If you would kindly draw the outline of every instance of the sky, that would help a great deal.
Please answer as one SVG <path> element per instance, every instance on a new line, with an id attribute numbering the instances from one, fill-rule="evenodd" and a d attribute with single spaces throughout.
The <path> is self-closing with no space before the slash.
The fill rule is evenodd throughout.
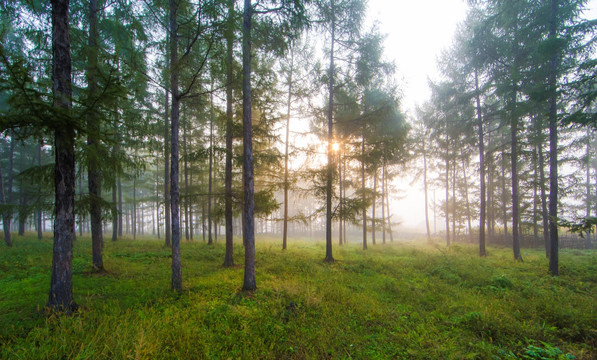
<path id="1" fill-rule="evenodd" d="M 437 79 L 439 75 L 436 63 L 442 52 L 450 47 L 458 24 L 465 19 L 468 6 L 465 0 L 368 0 L 368 27 L 376 21 L 382 34 L 386 34 L 385 49 L 386 58 L 395 62 L 397 69 L 396 79 L 400 84 L 402 95 L 402 106 L 408 115 L 413 115 L 417 105 L 422 105 L 430 96 L 430 90 L 428 86 L 428 78 Z M 392 201 L 393 221 L 402 221 L 401 230 L 416 229 L 423 232 L 424 226 L 424 197 L 421 183 L 409 184 L 412 180 L 407 174 L 403 179 L 394 181 L 394 185 L 403 192 L 404 198 Z M 597 0 L 589 0 L 585 17 L 589 19 L 597 18 Z M 430 208 L 430 224 L 433 232 L 433 212 Z M 442 194 L 441 189 L 435 189 L 438 202 Z M 438 232 L 443 222 L 438 217 Z M 433 198 L 433 189 L 430 189 L 430 204 Z"/>

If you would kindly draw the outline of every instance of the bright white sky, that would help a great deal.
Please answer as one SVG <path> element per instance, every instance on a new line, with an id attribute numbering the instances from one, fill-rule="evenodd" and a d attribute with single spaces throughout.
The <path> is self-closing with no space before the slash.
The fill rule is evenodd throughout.
<path id="1" fill-rule="evenodd" d="M 368 17 L 368 26 L 377 21 L 381 34 L 388 34 L 385 43 L 385 53 L 388 60 L 394 60 L 397 66 L 397 77 L 403 93 L 403 108 L 409 115 L 413 115 L 415 106 L 423 104 L 429 97 L 428 78 L 437 79 L 438 75 L 436 61 L 443 50 L 450 47 L 457 25 L 465 19 L 468 6 L 465 0 L 369 0 Z M 406 178 L 394 184 L 405 192 L 406 198 L 393 201 L 393 221 L 403 221 L 399 231 L 411 229 L 424 230 L 424 199 L 421 184 L 408 185 L 412 179 Z M 597 18 L 597 0 L 589 0 L 585 18 Z M 433 232 L 433 212 L 430 208 L 430 225 Z M 437 189 L 436 194 L 438 202 L 441 197 L 441 189 Z M 442 228 L 443 220 L 438 218 L 438 231 Z M 430 190 L 430 205 L 433 200 L 433 190 Z"/>

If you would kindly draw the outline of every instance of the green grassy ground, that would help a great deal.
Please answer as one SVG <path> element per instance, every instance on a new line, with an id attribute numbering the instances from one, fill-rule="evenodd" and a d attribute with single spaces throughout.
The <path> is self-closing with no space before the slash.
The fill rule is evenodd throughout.
<path id="1" fill-rule="evenodd" d="M 417 246 L 400 243 L 372 246 L 364 253 L 357 244 L 334 248 L 336 264 L 323 263 L 324 244 L 290 241 L 289 250 L 282 252 L 278 243 L 257 240 L 257 291 L 250 294 L 240 293 L 243 268 L 222 269 L 224 245 L 208 246 L 201 242 L 183 242 L 182 247 L 184 292 L 170 292 L 169 250 L 156 240 L 106 242 L 104 252 L 105 273 L 93 273 L 90 263 L 91 253 L 89 239 L 77 240 L 74 253 L 74 297 L 82 309 L 73 316 L 48 315 L 43 310 L 49 288 L 52 240 L 38 241 L 32 238 L 17 238 L 12 249 L 0 249 L 0 357 L 20 359 L 64 358 L 69 359 L 191 359 L 198 358 L 221 359 L 321 359 L 325 358 L 366 359 L 390 358 L 409 359 L 564 359 L 597 359 L 597 252 L 561 251 L 561 277 L 548 277 L 546 259 L 540 251 L 523 251 L 524 263 L 513 262 L 510 249 L 490 248 L 488 258 L 480 259 L 474 246 Z M 242 265 L 242 246 L 236 244 L 235 261 Z"/>

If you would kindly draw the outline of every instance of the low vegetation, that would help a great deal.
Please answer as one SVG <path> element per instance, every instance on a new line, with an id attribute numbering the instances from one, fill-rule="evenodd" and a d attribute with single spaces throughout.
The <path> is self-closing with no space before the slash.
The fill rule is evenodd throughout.
<path id="1" fill-rule="evenodd" d="M 280 241 L 257 239 L 257 292 L 241 293 L 242 267 L 223 269 L 224 243 L 209 246 L 201 242 L 182 243 L 183 292 L 170 291 L 170 250 L 154 239 L 106 241 L 104 251 L 105 272 L 94 272 L 91 265 L 91 243 L 89 238 L 78 238 L 74 252 L 74 295 L 80 310 L 71 316 L 56 316 L 44 309 L 49 287 L 51 264 L 51 238 L 39 241 L 33 237 L 17 238 L 13 248 L 4 248 L 0 254 L 0 357 L 23 359 L 63 358 L 74 359 L 242 358 L 251 359 L 353 358 L 450 359 L 597 359 L 597 251 L 561 251 L 561 276 L 548 276 L 545 256 L 538 250 L 523 250 L 524 262 L 514 262 L 510 249 L 489 248 L 488 258 L 478 258 L 476 247 L 432 245 L 422 246 L 400 243 L 372 246 L 365 252 L 355 243 L 335 248 L 333 264 L 323 262 L 324 244 L 290 239 L 288 251 L 280 251 Z M 242 262 L 242 245 L 236 244 L 236 263 Z"/>

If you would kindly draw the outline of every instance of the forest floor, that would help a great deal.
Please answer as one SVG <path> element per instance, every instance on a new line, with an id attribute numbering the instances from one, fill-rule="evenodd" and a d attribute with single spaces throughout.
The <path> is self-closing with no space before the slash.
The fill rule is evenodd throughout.
<path id="1" fill-rule="evenodd" d="M 243 267 L 222 269 L 224 246 L 222 240 L 211 247 L 200 241 L 182 243 L 183 292 L 170 292 L 170 253 L 157 239 L 106 241 L 104 251 L 105 273 L 92 271 L 90 239 L 84 237 L 75 243 L 73 266 L 74 298 L 81 308 L 72 316 L 49 315 L 44 309 L 49 289 L 52 247 L 51 238 L 17 237 L 13 248 L 2 247 L 0 254 L 0 358 L 31 359 L 200 359 L 322 359 L 326 358 L 359 359 L 597 359 L 597 251 L 562 250 L 560 255 L 561 273 L 559 277 L 548 276 L 546 256 L 539 250 L 523 250 L 524 262 L 514 262 L 510 249 L 489 248 L 487 258 L 479 258 L 475 246 L 416 245 L 399 243 L 372 246 L 365 252 L 356 244 L 334 247 L 335 264 L 323 263 L 324 243 L 289 240 L 289 250 L 281 251 L 279 241 L 257 239 L 257 292 L 241 293 Z M 242 245 L 235 245 L 235 262 L 242 265 L 244 259 Z"/>

